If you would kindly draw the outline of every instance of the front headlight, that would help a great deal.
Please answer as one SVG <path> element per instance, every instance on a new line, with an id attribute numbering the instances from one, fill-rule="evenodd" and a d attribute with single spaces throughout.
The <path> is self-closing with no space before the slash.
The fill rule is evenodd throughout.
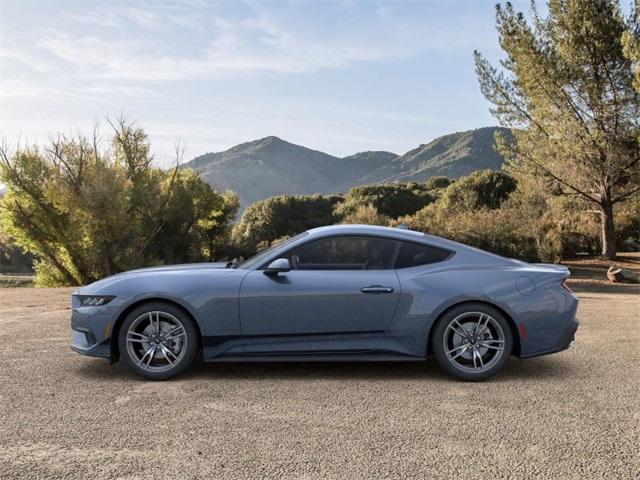
<path id="1" fill-rule="evenodd" d="M 115 296 L 105 295 L 77 295 L 81 306 L 99 306 L 104 305 L 108 303 L 115 298 Z"/>

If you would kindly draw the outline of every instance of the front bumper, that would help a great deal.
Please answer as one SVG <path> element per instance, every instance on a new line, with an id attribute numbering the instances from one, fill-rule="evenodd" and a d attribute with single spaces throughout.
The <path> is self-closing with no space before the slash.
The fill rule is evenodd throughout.
<path id="1" fill-rule="evenodd" d="M 81 354 L 94 357 L 111 358 L 111 352 L 110 337 L 100 342 L 96 342 L 93 332 L 88 329 L 72 329 L 72 338 L 70 347 L 74 351 Z"/>
<path id="2" fill-rule="evenodd" d="M 117 317 L 120 306 L 115 300 L 106 305 L 100 306 L 81 306 L 75 295 L 72 295 L 72 308 L 71 323 L 72 335 L 70 348 L 74 351 L 88 356 L 108 358 L 112 358 L 111 337 L 114 324 Z"/>

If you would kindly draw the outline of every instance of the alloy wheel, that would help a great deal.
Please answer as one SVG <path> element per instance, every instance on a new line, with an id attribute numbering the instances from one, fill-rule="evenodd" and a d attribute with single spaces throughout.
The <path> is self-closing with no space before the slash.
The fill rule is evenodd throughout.
<path id="1" fill-rule="evenodd" d="M 448 361 L 455 367 L 465 372 L 476 373 L 486 372 L 499 362 L 504 355 L 505 349 L 505 334 L 501 326 L 496 319 L 484 312 L 465 312 L 452 319 L 447 326 L 443 338 L 444 352 Z"/>
<path id="2" fill-rule="evenodd" d="M 168 312 L 158 311 L 149 311 L 139 316 L 132 322 L 127 331 L 125 340 L 127 350 L 132 360 L 136 363 L 138 367 L 151 372 L 163 372 L 171 369 L 180 363 L 184 357 L 187 350 L 188 342 L 186 330 L 182 322 L 176 317 Z"/>

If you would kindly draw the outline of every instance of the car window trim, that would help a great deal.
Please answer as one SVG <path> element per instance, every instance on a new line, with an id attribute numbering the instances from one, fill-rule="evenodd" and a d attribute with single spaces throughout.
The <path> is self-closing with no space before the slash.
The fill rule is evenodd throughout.
<path id="1" fill-rule="evenodd" d="M 282 252 L 280 252 L 276 258 L 288 255 L 293 250 L 314 242 L 331 238 L 342 237 L 359 237 L 378 238 L 392 241 L 396 243 L 393 254 L 391 256 L 391 260 L 388 267 L 384 269 L 373 270 L 361 269 L 325 270 L 306 270 L 315 272 L 326 271 L 334 272 L 343 271 L 368 271 L 375 272 L 395 270 L 395 265 L 401 244 L 403 240 L 401 239 L 384 235 L 363 233 L 336 233 L 309 240 L 305 242 L 301 242 Z M 255 270 L 264 270 L 271 263 L 272 259 L 270 259 Z M 304 270 L 294 270 L 297 271 L 306 271 Z"/>
<path id="2" fill-rule="evenodd" d="M 444 251 L 448 253 L 446 257 L 441 260 L 424 264 L 404 267 L 397 267 L 397 260 L 401 246 L 401 244 L 397 250 L 397 254 L 393 264 L 395 270 L 404 270 L 410 268 L 424 267 L 444 262 L 450 260 L 456 253 L 455 251 L 439 246 L 434 245 L 430 243 L 424 242 L 419 242 L 411 240 L 407 240 L 401 239 L 400 244 L 404 242 L 421 246 L 425 246 Z"/>

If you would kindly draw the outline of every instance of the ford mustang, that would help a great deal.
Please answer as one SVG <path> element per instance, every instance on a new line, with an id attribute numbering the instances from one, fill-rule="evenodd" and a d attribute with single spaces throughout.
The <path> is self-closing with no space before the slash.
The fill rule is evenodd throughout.
<path id="1" fill-rule="evenodd" d="M 145 268 L 114 275 L 79 289 L 72 296 L 72 349 L 82 354 L 124 361 L 133 372 L 149 379 L 168 379 L 186 370 L 199 355 L 206 361 L 421 361 L 431 355 L 447 373 L 464 380 L 483 380 L 502 370 L 511 355 L 523 358 L 558 352 L 569 347 L 579 324 L 575 317 L 578 301 L 566 283 L 569 273 L 567 267 L 548 264 L 532 264 L 491 254 L 462 244 L 406 229 L 355 225 L 338 225 L 313 229 L 293 237 L 239 264 L 209 263 Z"/>

